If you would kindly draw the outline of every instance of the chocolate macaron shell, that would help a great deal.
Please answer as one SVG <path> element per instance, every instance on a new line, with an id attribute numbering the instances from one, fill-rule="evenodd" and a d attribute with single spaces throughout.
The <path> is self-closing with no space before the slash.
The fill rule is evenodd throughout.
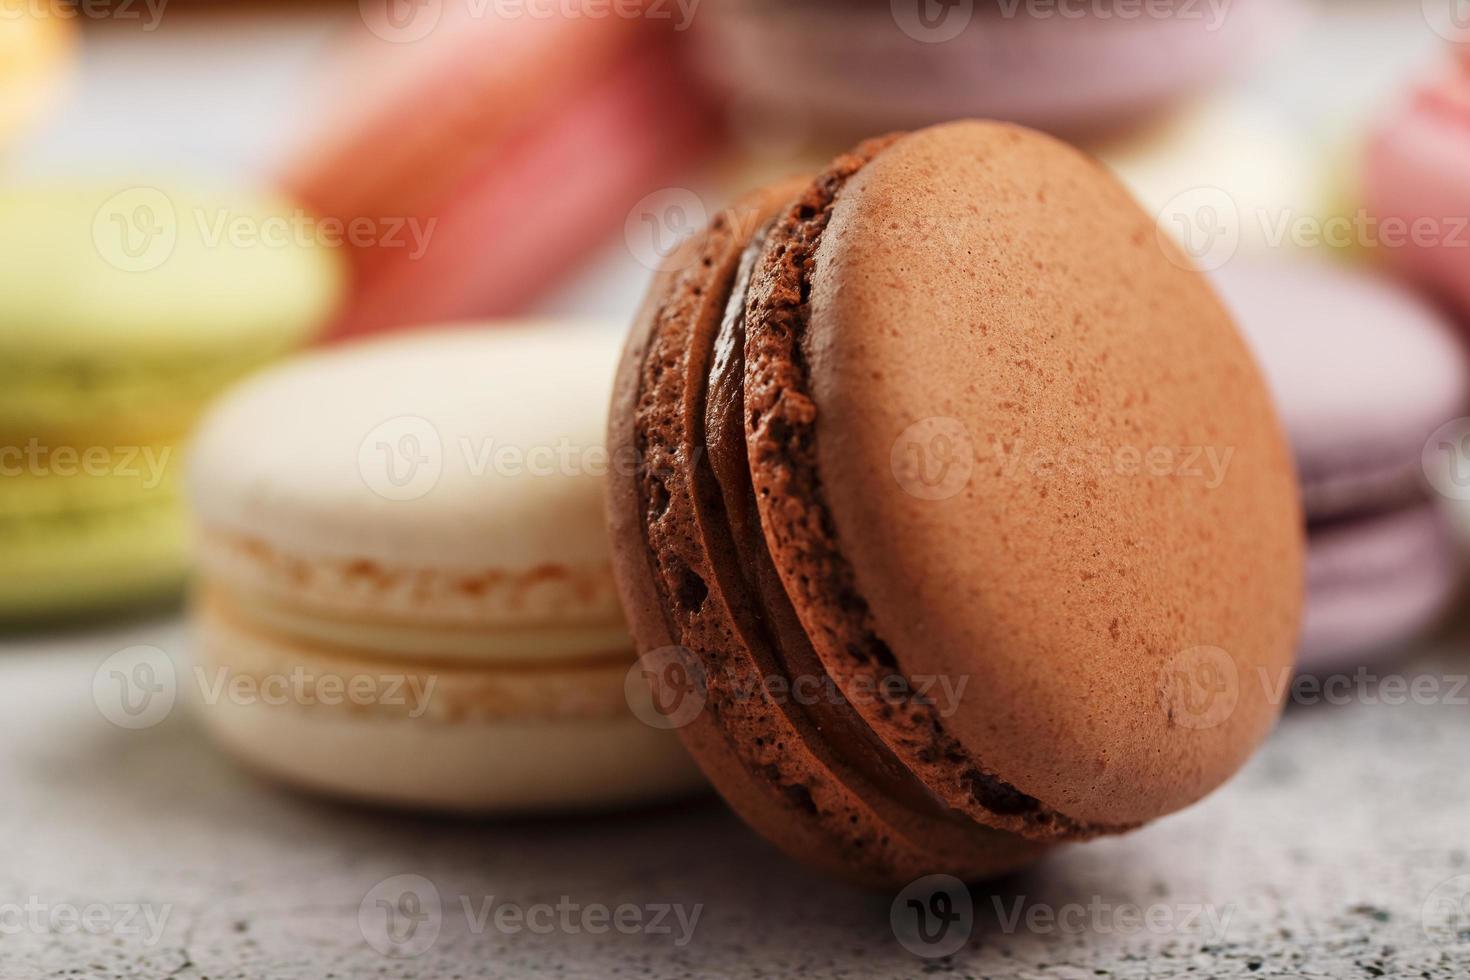
<path id="1" fill-rule="evenodd" d="M 769 552 L 813 647 L 839 683 L 896 669 L 918 685 L 934 678 L 965 686 L 949 712 L 910 696 L 857 706 L 869 726 L 932 792 L 976 820 L 1037 838 L 1086 836 L 1142 823 L 1196 801 L 1234 773 L 1270 728 L 1278 711 L 1269 681 L 1290 667 L 1303 598 L 1302 518 L 1289 454 L 1259 371 L 1218 300 L 1113 178 L 1089 158 L 1049 138 L 1002 124 L 956 123 L 914 133 L 824 176 L 771 233 L 747 301 L 746 408 L 751 472 Z"/>
<path id="2" fill-rule="evenodd" d="M 695 677 L 703 708 L 681 721 L 680 735 L 713 783 L 745 820 L 791 855 L 813 866 L 865 883 L 888 885 L 941 869 L 979 877 L 1009 869 L 1035 858 L 1039 846 L 975 826 L 934 799 L 897 764 L 876 760 L 882 746 L 834 748 L 830 731 L 820 731 L 822 707 L 773 694 L 764 683 L 773 676 L 789 683 L 791 668 L 778 649 L 795 637 L 778 637 L 780 612 L 758 610 L 765 598 L 735 538 L 708 448 L 705 405 L 718 359 L 715 344 L 743 250 L 762 225 L 804 185 L 804 180 L 753 195 L 720 215 L 657 282 L 634 327 L 615 388 L 610 447 L 614 459 L 637 458 L 638 467 L 616 466 L 609 497 L 609 519 L 616 545 L 618 579 L 631 624 L 656 686 Z M 674 703 L 680 691 L 660 691 L 663 704 Z"/>

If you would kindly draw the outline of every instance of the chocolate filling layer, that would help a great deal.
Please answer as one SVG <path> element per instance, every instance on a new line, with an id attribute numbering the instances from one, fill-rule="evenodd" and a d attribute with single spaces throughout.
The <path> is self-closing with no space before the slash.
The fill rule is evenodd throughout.
<path id="1" fill-rule="evenodd" d="M 921 784 L 842 698 L 807 639 L 766 547 L 750 476 L 743 425 L 745 317 L 744 306 L 750 275 L 770 230 L 767 226 L 747 246 L 715 340 L 703 402 L 705 466 L 698 467 L 699 509 L 713 522 L 728 528 L 736 559 L 737 582 L 723 583 L 727 588 L 740 588 L 758 615 L 787 685 L 802 684 L 813 696 L 803 696 L 799 707 L 823 735 L 834 753 L 894 799 L 919 812 L 947 819 L 960 818 Z"/>

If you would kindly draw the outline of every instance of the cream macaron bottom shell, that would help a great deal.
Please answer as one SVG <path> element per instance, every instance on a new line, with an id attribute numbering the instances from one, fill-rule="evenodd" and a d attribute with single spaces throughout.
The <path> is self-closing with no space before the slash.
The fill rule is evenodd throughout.
<path id="1" fill-rule="evenodd" d="M 207 730 L 224 747 L 257 772 L 309 790 L 376 803 L 463 813 L 507 813 L 608 808 L 682 795 L 705 784 L 674 734 L 646 725 L 624 691 L 632 655 L 517 669 L 478 665 L 454 658 L 428 658 L 353 649 L 285 634 L 255 618 L 256 611 L 215 589 L 196 598 L 196 664 L 200 697 L 195 700 Z M 643 697 L 644 686 L 626 685 Z"/>

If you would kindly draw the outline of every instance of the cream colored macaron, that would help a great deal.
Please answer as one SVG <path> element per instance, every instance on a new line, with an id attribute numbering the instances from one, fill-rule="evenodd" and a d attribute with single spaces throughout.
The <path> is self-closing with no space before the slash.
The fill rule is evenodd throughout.
<path id="1" fill-rule="evenodd" d="M 195 605 L 202 716 L 220 742 L 258 770 L 313 789 L 400 805 L 483 812 L 586 808 L 624 804 L 685 792 L 702 782 L 675 737 L 640 721 L 624 680 L 635 660 L 613 583 L 601 500 L 609 460 L 603 445 L 606 408 L 621 335 L 600 325 L 525 324 L 459 328 L 349 346 L 302 358 L 244 384 L 217 406 L 200 431 L 191 457 L 190 486 L 203 569 Z"/>

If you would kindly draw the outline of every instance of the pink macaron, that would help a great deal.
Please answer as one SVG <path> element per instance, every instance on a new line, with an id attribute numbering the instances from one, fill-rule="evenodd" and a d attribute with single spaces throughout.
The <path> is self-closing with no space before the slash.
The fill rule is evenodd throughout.
<path id="1" fill-rule="evenodd" d="M 1301 483 L 1308 525 L 1308 600 L 1299 655 L 1301 669 L 1318 672 L 1336 671 L 1401 651 L 1404 644 L 1436 623 L 1454 593 L 1460 578 L 1454 542 L 1423 470 L 1424 445 L 1441 426 L 1465 414 L 1470 401 L 1470 360 L 1455 328 L 1437 308 L 1396 282 L 1324 262 L 1300 260 L 1273 263 L 1237 259 L 1213 274 L 1215 282 L 1260 361 L 1288 431 Z"/>
<path id="2" fill-rule="evenodd" d="M 345 229 L 355 275 L 350 306 L 331 336 L 357 335 L 442 320 L 504 314 L 518 310 L 621 227 L 635 202 L 678 172 L 704 142 L 701 112 L 679 74 L 670 30 L 652 19 L 499 12 L 499 7 L 456 1 L 430 5 L 436 18 L 415 28 L 411 20 L 368 24 L 344 40 L 325 90 L 327 105 L 311 118 L 310 133 L 284 168 L 283 183 L 319 215 Z"/>
<path id="3" fill-rule="evenodd" d="M 1399 269 L 1450 301 L 1465 317 L 1470 318 L 1470 53 L 1428 78 L 1380 119 L 1369 141 L 1365 162 L 1364 185 L 1369 211 L 1379 223 L 1381 249 Z"/>

